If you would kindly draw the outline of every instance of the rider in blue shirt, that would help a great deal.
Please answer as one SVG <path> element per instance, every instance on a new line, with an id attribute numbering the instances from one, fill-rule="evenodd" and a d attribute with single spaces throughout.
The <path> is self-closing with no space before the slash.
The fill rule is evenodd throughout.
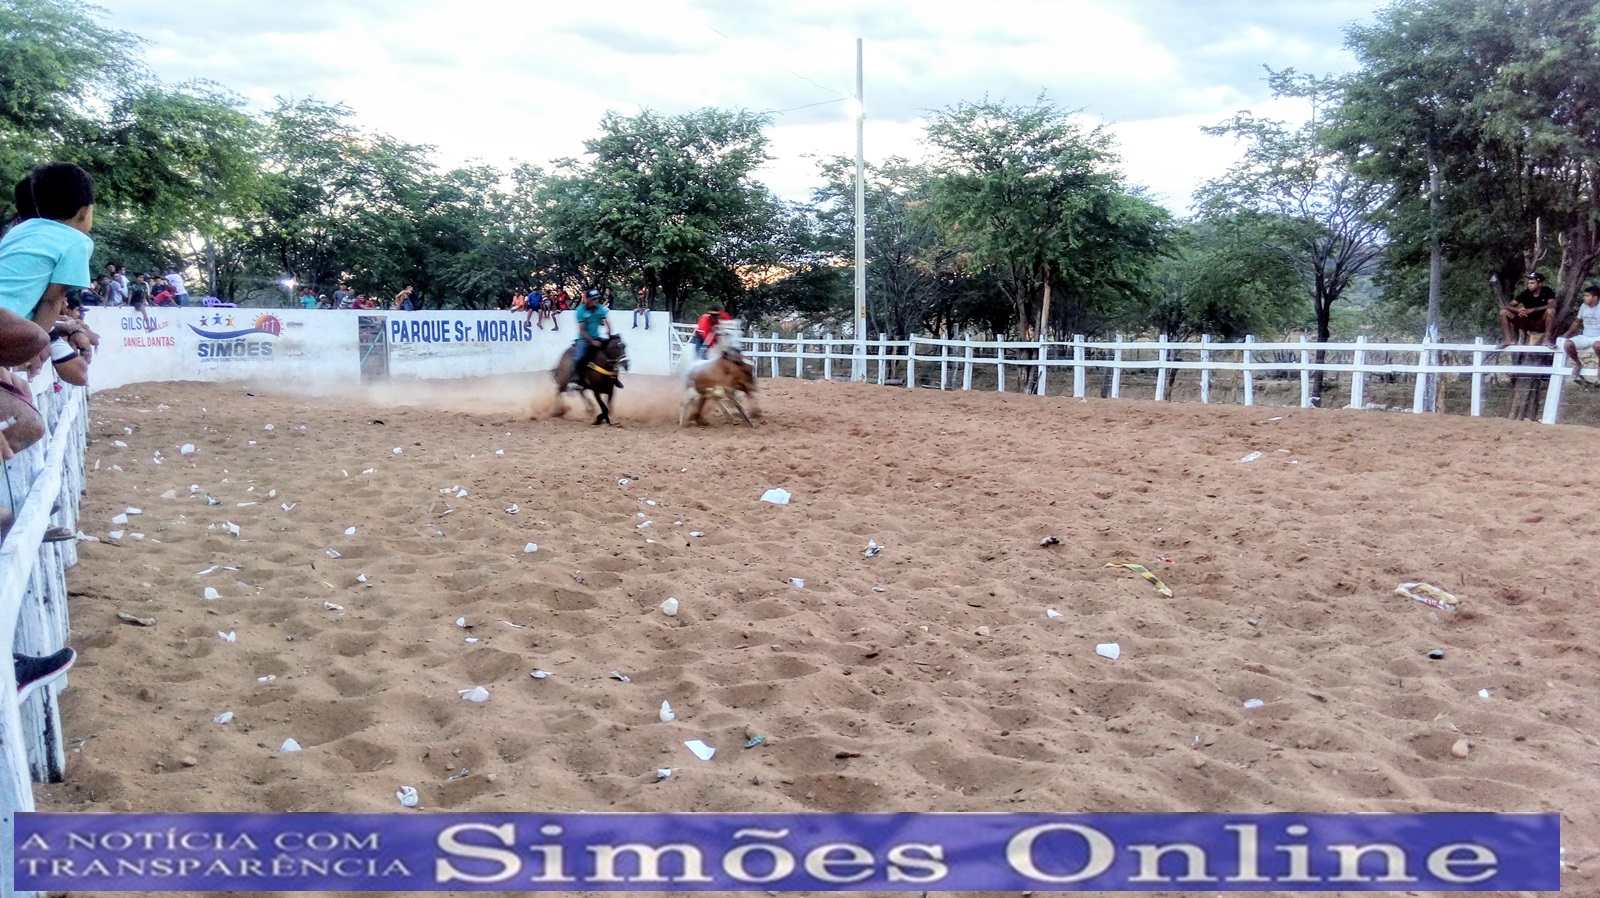
<path id="1" fill-rule="evenodd" d="M 573 365 L 571 379 L 573 383 L 577 383 L 581 372 L 593 349 L 602 345 L 603 340 L 601 332 L 603 324 L 605 335 L 609 337 L 614 333 L 608 317 L 608 310 L 600 304 L 600 294 L 598 290 L 588 290 L 583 302 L 575 312 L 578 334 L 573 346 Z"/>

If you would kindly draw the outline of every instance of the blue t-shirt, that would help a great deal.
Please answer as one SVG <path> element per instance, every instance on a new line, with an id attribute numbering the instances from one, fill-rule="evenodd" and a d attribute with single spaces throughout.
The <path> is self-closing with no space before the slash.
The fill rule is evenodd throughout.
<path id="1" fill-rule="evenodd" d="M 12 227 L 0 240 L 0 307 L 26 318 L 30 318 L 50 283 L 86 289 L 91 284 L 89 262 L 94 246 L 93 240 L 73 227 L 49 219 L 27 219 Z"/>
<path id="2" fill-rule="evenodd" d="M 575 313 L 576 321 L 581 333 L 592 339 L 601 339 L 602 333 L 601 324 L 608 316 L 608 310 L 603 306 L 597 306 L 592 312 L 585 305 L 580 305 Z"/>

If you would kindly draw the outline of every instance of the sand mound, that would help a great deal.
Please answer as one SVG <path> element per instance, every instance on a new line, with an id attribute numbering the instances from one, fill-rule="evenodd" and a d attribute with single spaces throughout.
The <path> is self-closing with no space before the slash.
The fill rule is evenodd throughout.
<path id="1" fill-rule="evenodd" d="M 536 383 L 394 384 L 354 399 L 306 399 L 194 384 L 134 387 L 95 397 L 83 530 L 103 536 L 114 513 L 136 504 L 144 539 L 83 546 L 70 609 L 82 657 L 64 699 L 71 779 L 39 790 L 45 809 L 393 811 L 397 786 L 415 785 L 426 809 L 515 810 L 1562 811 L 1569 861 L 1592 867 L 1600 838 L 1595 802 L 1598 663 L 1592 549 L 1583 539 L 1599 487 L 1592 431 L 1483 420 L 1058 400 L 781 381 L 764 383 L 765 423 L 678 430 L 676 386 L 634 377 L 618 401 L 619 429 L 528 417 Z M 1427 580 L 1461 595 L 1465 611 L 1451 617 L 1393 594 L 1397 582 Z M 1171 600 L 1109 561 L 1147 564 L 1174 589 Z M 696 737 L 720 749 L 704 764 L 681 745 Z M 117 623 L 119 609 L 158 619 L 150 630 Z M 775 485 L 794 493 L 787 508 L 758 501 Z M 477 684 L 491 691 L 484 705 L 457 696 Z M 1095 655 L 1101 642 L 1121 644 L 1116 662 Z M 656 610 L 669 595 L 683 605 L 676 619 Z M 307 750 L 279 758 L 286 737 Z M 665 699 L 679 720 L 656 720 Z"/>

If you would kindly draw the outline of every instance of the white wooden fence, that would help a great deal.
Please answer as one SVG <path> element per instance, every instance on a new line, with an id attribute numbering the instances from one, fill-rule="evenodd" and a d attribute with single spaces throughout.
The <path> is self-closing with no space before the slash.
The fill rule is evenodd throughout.
<path id="1" fill-rule="evenodd" d="M 1154 400 L 1171 400 L 1170 387 L 1176 372 L 1197 372 L 1198 401 L 1208 404 L 1217 398 L 1220 375 L 1229 375 L 1228 393 L 1238 392 L 1243 405 L 1257 405 L 1263 381 L 1299 380 L 1299 406 L 1313 407 L 1312 372 L 1348 378 L 1348 407 L 1368 408 L 1369 381 L 1414 377 L 1410 410 L 1425 411 L 1430 383 L 1470 383 L 1469 414 L 1482 416 L 1490 386 L 1508 378 L 1539 378 L 1544 397 L 1542 421 L 1557 423 L 1566 381 L 1580 373 L 1594 378 L 1597 369 L 1572 370 L 1561 347 L 1516 346 L 1499 353 L 1480 338 L 1472 344 L 1373 343 L 1362 337 L 1352 343 L 1260 342 L 1249 336 L 1241 343 L 1217 343 L 1204 336 L 1198 342 L 1176 343 L 1161 337 L 1153 341 L 1088 341 L 1081 335 L 1069 342 L 1037 342 L 972 339 L 953 340 L 914 336 L 907 340 L 889 340 L 885 335 L 866 341 L 864 358 L 855 338 L 745 336 L 742 349 L 764 376 L 849 378 L 859 359 L 868 381 L 910 388 L 973 389 L 975 372 L 991 373 L 997 390 L 1013 389 L 1007 377 L 1033 368 L 1030 391 L 1045 396 L 1057 377 L 1071 375 L 1071 396 L 1086 398 L 1090 372 L 1100 373 L 1105 381 L 1099 392 L 1107 398 L 1121 398 L 1125 372 L 1154 372 Z M 675 324 L 674 356 L 686 352 L 692 326 Z"/>
<path id="2" fill-rule="evenodd" d="M 43 542 L 47 528 L 63 527 L 75 533 L 83 485 L 87 421 L 87 390 L 57 382 L 48 368 L 33 384 L 35 400 L 48 426 L 48 435 L 4 465 L 0 484 L 0 506 L 8 507 L 17 517 L 0 547 L 0 643 L 11 645 L 14 653 L 39 656 L 53 653 L 66 645 L 69 631 L 65 571 L 77 562 L 76 540 Z M 0 897 L 27 894 L 13 891 L 15 813 L 34 810 L 32 782 L 60 782 L 65 775 L 65 748 L 56 693 L 67 684 L 65 679 L 34 692 L 23 706 L 16 701 L 17 688 L 13 666 L 0 664 L 0 823 Z"/>

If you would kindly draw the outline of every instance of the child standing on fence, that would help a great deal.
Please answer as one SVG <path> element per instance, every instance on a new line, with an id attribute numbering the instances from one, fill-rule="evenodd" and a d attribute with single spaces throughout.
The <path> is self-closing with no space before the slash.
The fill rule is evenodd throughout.
<path id="1" fill-rule="evenodd" d="M 0 356 L 8 355 L 16 346 L 37 343 L 31 329 L 17 334 L 19 317 L 47 336 L 65 312 L 68 292 L 91 285 L 89 262 L 94 242 L 86 235 L 93 223 L 94 187 L 92 178 L 79 167 L 66 163 L 53 163 L 36 168 L 16 185 L 13 196 L 19 219 L 0 239 L 0 310 L 11 313 L 0 330 L 9 343 Z M 43 437 L 44 427 L 26 382 L 0 370 L 0 422 L 7 422 L 5 453 L 20 451 Z M 23 363 L 35 374 L 48 356 L 47 350 Z"/>
<path id="2" fill-rule="evenodd" d="M 69 163 L 53 163 L 37 167 L 16 185 L 14 198 L 20 220 L 0 238 L 0 307 L 32 320 L 47 331 L 64 314 L 68 289 L 90 287 L 89 260 L 95 245 L 87 235 L 92 226 L 95 196 L 94 180 L 83 169 Z"/>

